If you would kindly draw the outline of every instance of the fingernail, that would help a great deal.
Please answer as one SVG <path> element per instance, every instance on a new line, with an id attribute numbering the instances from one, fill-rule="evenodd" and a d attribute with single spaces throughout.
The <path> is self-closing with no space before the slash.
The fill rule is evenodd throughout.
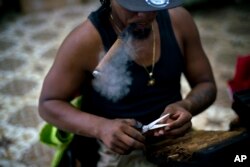
<path id="1" fill-rule="evenodd" d="M 160 130 L 159 133 L 160 135 L 164 135 L 164 131 L 162 130 Z"/>
<path id="2" fill-rule="evenodd" d="M 171 127 L 167 126 L 163 129 L 166 131 L 170 129 L 170 128 Z"/>

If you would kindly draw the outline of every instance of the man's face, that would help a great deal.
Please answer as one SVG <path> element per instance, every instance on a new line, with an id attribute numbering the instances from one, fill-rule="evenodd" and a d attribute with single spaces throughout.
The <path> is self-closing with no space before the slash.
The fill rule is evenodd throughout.
<path id="1" fill-rule="evenodd" d="M 136 12 L 130 11 L 126 9 L 121 6 L 115 1 L 113 1 L 112 7 L 112 11 L 116 13 L 117 16 L 123 25 L 124 27 L 128 27 L 130 24 L 129 32 L 134 38 L 139 39 L 146 39 L 149 35 L 151 31 L 152 23 L 153 22 L 155 18 L 157 13 L 153 11 L 154 12 Z"/>

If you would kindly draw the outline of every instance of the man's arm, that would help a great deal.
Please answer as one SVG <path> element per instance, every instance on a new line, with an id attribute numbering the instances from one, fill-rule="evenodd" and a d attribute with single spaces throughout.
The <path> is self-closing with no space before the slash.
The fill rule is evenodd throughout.
<path id="1" fill-rule="evenodd" d="M 174 9 L 169 10 L 172 23 L 177 41 L 184 57 L 184 73 L 190 85 L 191 89 L 187 96 L 182 100 L 169 105 L 165 109 L 162 115 L 169 113 L 172 115 L 165 122 L 169 125 L 164 130 L 162 129 L 154 133 L 155 136 L 159 136 L 163 135 L 170 136 L 177 136 L 185 134 L 192 126 L 191 120 L 193 116 L 198 114 L 203 111 L 208 107 L 215 101 L 217 90 L 214 78 L 210 64 L 206 55 L 202 47 L 198 31 L 196 26 L 192 18 L 188 12 L 183 8 L 179 7 Z"/>
<path id="2" fill-rule="evenodd" d="M 97 132 L 93 131 L 88 131 L 84 129 L 93 128 L 91 122 L 99 122 L 99 118 L 95 116 L 78 110 L 71 106 L 69 102 L 73 99 L 76 94 L 80 92 L 82 86 L 87 79 L 86 75 L 86 71 L 90 71 L 96 64 L 98 56 L 97 55 L 100 49 L 100 39 L 99 39 L 96 31 L 91 24 L 87 21 L 74 29 L 66 38 L 63 42 L 58 51 L 57 55 L 53 64 L 44 81 L 39 101 L 39 112 L 42 118 L 61 129 L 75 133 L 79 134 L 80 132 L 87 136 L 95 136 Z"/>
<path id="3" fill-rule="evenodd" d="M 178 29 L 180 35 L 181 41 L 181 46 L 184 57 L 185 65 L 185 75 L 190 85 L 191 90 L 185 98 L 183 102 L 183 106 L 194 115 L 195 115 L 203 111 L 208 107 L 215 101 L 216 95 L 217 90 L 213 74 L 210 63 L 205 53 L 201 43 L 199 33 L 193 19 L 189 13 L 183 8 L 177 8 L 173 14 L 174 24 Z"/>

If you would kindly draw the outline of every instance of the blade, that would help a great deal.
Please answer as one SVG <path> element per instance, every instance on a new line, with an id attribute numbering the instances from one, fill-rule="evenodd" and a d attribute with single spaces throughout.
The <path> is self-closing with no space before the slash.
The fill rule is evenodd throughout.
<path id="1" fill-rule="evenodd" d="M 166 127 L 170 124 L 157 124 L 153 126 L 148 130 L 151 130 L 159 128 Z"/>
<path id="2" fill-rule="evenodd" d="M 170 116 L 170 113 L 167 114 L 159 118 L 147 125 L 149 128 L 150 130 L 152 126 L 153 126 L 165 118 Z"/>
<path id="3" fill-rule="evenodd" d="M 150 130 L 160 121 L 165 118 L 169 117 L 170 115 L 170 113 L 167 114 L 161 117 L 147 125 L 144 125 L 142 128 L 142 132 L 144 133 Z M 167 126 L 166 124 L 165 126 Z"/>

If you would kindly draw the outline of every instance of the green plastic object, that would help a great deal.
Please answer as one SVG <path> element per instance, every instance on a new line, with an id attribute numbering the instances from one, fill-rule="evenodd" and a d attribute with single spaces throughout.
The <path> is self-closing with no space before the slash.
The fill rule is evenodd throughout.
<path id="1" fill-rule="evenodd" d="M 48 123 L 45 123 L 42 127 L 39 134 L 39 138 L 40 142 L 51 147 L 55 149 L 55 153 L 52 159 L 51 166 L 52 167 L 57 167 L 59 164 L 62 158 L 64 153 L 68 146 L 71 142 L 75 134 L 63 131 L 52 125 Z M 71 103 L 74 107 L 79 108 L 80 108 L 82 100 L 82 97 L 80 96 L 72 100 Z"/>

